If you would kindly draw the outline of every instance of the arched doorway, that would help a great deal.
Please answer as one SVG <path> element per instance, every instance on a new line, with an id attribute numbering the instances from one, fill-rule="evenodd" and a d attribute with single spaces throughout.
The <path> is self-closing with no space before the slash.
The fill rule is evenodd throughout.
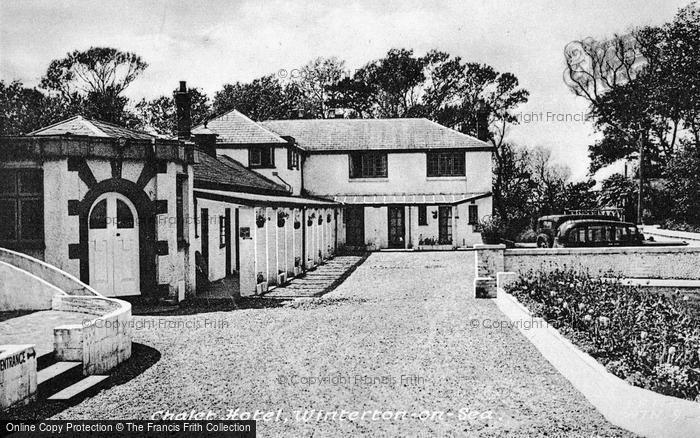
<path id="1" fill-rule="evenodd" d="M 139 242 L 139 226 L 136 208 L 128 198 L 116 192 L 109 192 L 101 195 L 94 202 L 90 210 L 88 218 L 88 247 L 89 271 L 90 275 L 89 284 L 99 292 L 106 296 L 124 296 L 140 294 Z"/>

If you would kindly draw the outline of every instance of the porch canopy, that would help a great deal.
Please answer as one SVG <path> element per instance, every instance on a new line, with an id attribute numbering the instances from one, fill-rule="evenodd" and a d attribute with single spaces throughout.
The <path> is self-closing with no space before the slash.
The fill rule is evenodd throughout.
<path id="1" fill-rule="evenodd" d="M 410 194 L 398 195 L 394 194 L 384 195 L 337 195 L 333 197 L 335 201 L 343 204 L 352 205 L 450 205 L 456 205 L 477 200 L 491 196 L 491 192 L 482 192 L 478 193 L 442 194 Z"/>
<path id="2" fill-rule="evenodd" d="M 341 206 L 337 201 L 315 198 L 292 196 L 270 195 L 220 190 L 202 189 L 194 189 L 194 196 L 198 198 L 227 202 L 244 205 L 251 206 L 287 207 L 298 208 L 306 207 L 319 208 L 328 208 Z"/>

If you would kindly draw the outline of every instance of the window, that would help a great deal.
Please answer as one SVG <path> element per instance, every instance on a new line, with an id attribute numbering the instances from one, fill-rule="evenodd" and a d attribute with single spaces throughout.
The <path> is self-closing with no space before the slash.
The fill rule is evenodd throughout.
<path id="1" fill-rule="evenodd" d="M 186 192 L 187 177 L 184 175 L 177 175 L 176 192 L 176 216 L 177 235 L 178 247 L 182 247 L 188 242 L 185 234 L 186 198 L 185 200 Z"/>
<path id="2" fill-rule="evenodd" d="M 269 147 L 258 146 L 249 148 L 249 167 L 270 168 L 274 168 L 274 147 Z"/>
<path id="3" fill-rule="evenodd" d="M 298 150 L 294 149 L 293 147 L 289 147 L 288 150 L 287 158 L 288 162 L 288 169 L 292 170 L 295 169 L 299 169 L 299 154 Z"/>
<path id="4" fill-rule="evenodd" d="M 476 205 L 469 205 L 468 208 L 468 224 L 473 225 L 479 224 L 478 223 L 478 206 Z"/>
<path id="5" fill-rule="evenodd" d="M 107 229 L 107 200 L 103 199 L 96 204 L 93 208 L 89 218 L 89 229 Z"/>
<path id="6" fill-rule="evenodd" d="M 225 216 L 219 216 L 219 236 L 220 248 L 223 248 L 227 246 L 226 235 L 227 237 L 226 229 L 226 225 Z"/>
<path id="7" fill-rule="evenodd" d="M 39 169 L 0 169 L 0 244 L 12 248 L 43 248 L 44 234 L 43 205 L 43 172 Z"/>
<path id="8" fill-rule="evenodd" d="M 358 153 L 353 153 L 349 155 L 350 169 L 350 178 L 385 178 L 388 176 L 387 169 L 387 154 L 380 152 L 362 152 Z"/>
<path id="9" fill-rule="evenodd" d="M 437 152 L 427 152 L 427 177 L 442 177 L 465 176 L 465 155 L 464 151 L 441 151 Z"/>
<path id="10" fill-rule="evenodd" d="M 419 226 L 423 226 L 427 225 L 427 206 L 423 205 L 419 205 L 418 208 L 418 224 Z"/>
<path id="11" fill-rule="evenodd" d="M 128 205 L 121 200 L 117 198 L 117 229 L 129 229 L 134 228 L 134 217 L 131 210 Z"/>

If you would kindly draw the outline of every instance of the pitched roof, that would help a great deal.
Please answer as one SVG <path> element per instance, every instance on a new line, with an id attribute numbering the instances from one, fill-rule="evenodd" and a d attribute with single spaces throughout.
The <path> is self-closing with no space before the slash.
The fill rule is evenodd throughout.
<path id="1" fill-rule="evenodd" d="M 237 161 L 229 157 L 221 155 L 216 157 L 211 156 L 201 151 L 199 153 L 199 162 L 194 164 L 194 172 L 195 186 L 203 187 L 212 185 L 221 186 L 238 191 L 258 193 L 263 192 L 272 192 L 285 195 L 289 193 L 284 187 L 247 168 Z"/>
<path id="2" fill-rule="evenodd" d="M 235 109 L 207 121 L 205 126 L 200 124 L 191 130 L 193 134 L 212 132 L 218 134 L 217 143 L 232 144 L 287 144 L 287 141 L 257 123 Z"/>
<path id="3" fill-rule="evenodd" d="M 488 143 L 446 127 L 424 118 L 398 118 L 394 119 L 319 119 L 273 120 L 260 123 L 280 135 L 292 136 L 301 147 L 309 151 L 393 150 L 467 148 L 478 148 L 491 147 Z"/>
<path id="4" fill-rule="evenodd" d="M 109 138 L 149 139 L 158 138 L 155 136 L 147 133 L 126 128 L 112 123 L 101 121 L 88 119 L 79 115 L 77 115 L 70 118 L 40 129 L 30 132 L 28 136 L 70 135 Z"/>

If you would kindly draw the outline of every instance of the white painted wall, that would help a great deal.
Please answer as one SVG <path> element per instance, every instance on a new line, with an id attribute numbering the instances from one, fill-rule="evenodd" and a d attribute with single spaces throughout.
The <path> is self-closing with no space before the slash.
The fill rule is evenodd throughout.
<path id="1" fill-rule="evenodd" d="M 345 194 L 433 194 L 437 193 L 456 194 L 471 192 L 487 192 L 491 190 L 491 180 L 492 176 L 490 152 L 465 152 L 466 177 L 427 178 L 426 152 L 402 153 L 391 153 L 387 155 L 388 177 L 383 179 L 370 178 L 366 179 L 350 179 L 349 174 L 349 155 L 345 153 L 326 154 L 314 153 L 308 156 L 304 162 L 304 185 L 306 190 L 315 195 L 322 196 Z"/>
<path id="2" fill-rule="evenodd" d="M 68 200 L 82 200 L 89 190 L 80 178 L 78 172 L 68 172 L 67 158 L 55 160 L 47 160 L 43 163 L 44 195 L 44 225 L 45 247 L 44 251 L 26 251 L 31 255 L 41 259 L 76 277 L 80 277 L 80 262 L 76 259 L 68 259 L 68 245 L 79 243 L 79 216 L 68 216 Z M 156 240 L 167 240 L 169 244 L 169 255 L 157 257 L 156 266 L 156 279 L 158 283 L 167 283 L 171 286 L 170 295 L 175 296 L 180 285 L 184 285 L 187 294 L 194 292 L 194 249 L 191 245 L 178 249 L 175 216 L 176 199 L 175 182 L 177 173 L 185 173 L 188 177 L 185 200 L 190 218 L 194 214 L 192 198 L 193 167 L 189 166 L 183 170 L 182 164 L 168 163 L 166 174 L 159 174 L 148 183 L 144 189 L 151 200 L 164 199 L 168 201 L 168 214 L 160 215 L 156 221 Z M 111 178 L 111 167 L 109 161 L 104 159 L 88 159 L 87 163 L 98 182 Z M 122 165 L 122 178 L 136 183 L 144 165 L 142 161 L 125 160 Z M 24 162 L 11 162 L 2 164 L 9 167 L 32 167 L 32 163 Z M 194 242 L 194 229 L 190 226 L 188 242 Z"/>

